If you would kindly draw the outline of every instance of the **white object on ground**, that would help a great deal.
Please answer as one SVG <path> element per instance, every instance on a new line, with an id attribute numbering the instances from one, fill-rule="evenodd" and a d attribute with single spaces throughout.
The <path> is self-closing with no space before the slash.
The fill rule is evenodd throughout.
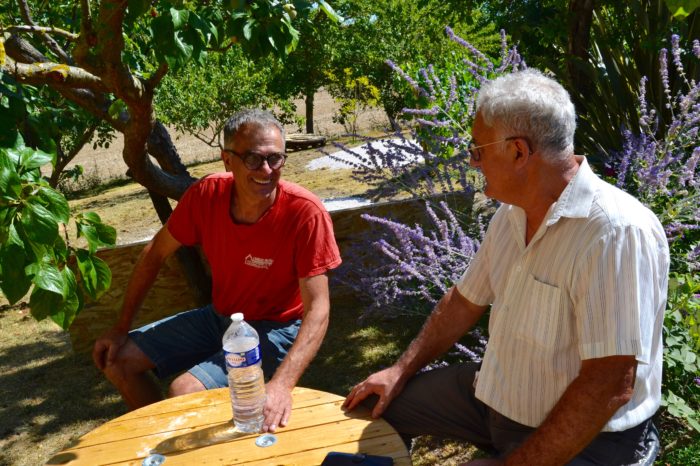
<path id="1" fill-rule="evenodd" d="M 369 160 L 368 147 L 370 146 L 383 154 L 387 153 L 390 149 L 397 150 L 403 146 L 413 150 L 406 152 L 406 160 L 399 165 L 422 162 L 424 157 L 415 155 L 414 150 L 419 147 L 414 141 L 395 138 L 385 140 L 380 140 L 369 142 L 365 144 L 351 148 L 349 148 L 353 153 L 342 150 L 310 161 L 306 166 L 307 170 L 330 169 L 345 169 L 352 168 L 351 163 L 367 163 L 363 159 Z M 342 162 L 347 160 L 349 163 Z"/>
<path id="2" fill-rule="evenodd" d="M 329 212 L 332 211 L 347 209 L 362 206 L 368 205 L 372 203 L 369 199 L 366 199 L 358 197 L 342 197 L 344 198 L 323 199 L 322 201 L 324 205 Z"/>

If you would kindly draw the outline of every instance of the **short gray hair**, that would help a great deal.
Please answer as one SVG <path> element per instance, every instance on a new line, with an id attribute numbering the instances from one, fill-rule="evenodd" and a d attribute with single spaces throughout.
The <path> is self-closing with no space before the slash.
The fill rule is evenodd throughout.
<path id="1" fill-rule="evenodd" d="M 272 113 L 260 109 L 254 108 L 252 109 L 245 109 L 236 113 L 229 118 L 226 123 L 223 130 L 225 143 L 230 143 L 239 130 L 245 126 L 254 126 L 260 128 L 266 128 L 272 126 L 278 129 L 284 142 L 286 133 L 284 127 L 275 117 Z"/>
<path id="2" fill-rule="evenodd" d="M 512 136 L 526 136 L 543 155 L 551 160 L 559 160 L 573 152 L 574 136 L 576 125 L 576 116 L 574 107 L 569 94 L 562 85 L 535 69 L 529 69 L 511 73 L 484 84 L 479 93 L 477 100 L 477 109 L 487 126 L 493 126 L 495 122 L 513 132 Z"/>

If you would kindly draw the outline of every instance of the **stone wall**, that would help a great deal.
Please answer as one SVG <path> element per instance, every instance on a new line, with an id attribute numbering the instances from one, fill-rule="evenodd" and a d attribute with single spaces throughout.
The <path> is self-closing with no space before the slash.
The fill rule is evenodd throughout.
<path id="1" fill-rule="evenodd" d="M 380 233 L 373 230 L 371 224 L 361 218 L 364 213 L 393 219 L 409 225 L 418 224 L 425 225 L 429 223 L 425 209 L 425 201 L 409 200 L 388 202 L 331 212 L 336 239 L 340 248 L 343 263 L 339 269 L 339 275 L 348 267 L 361 274 L 364 268 L 371 267 L 376 255 L 363 253 L 367 236 Z M 72 324 L 69 330 L 74 352 L 90 352 L 95 339 L 117 321 L 124 291 L 134 265 L 146 242 L 142 242 L 99 251 L 97 255 L 107 262 L 112 271 L 112 284 L 110 290 L 97 301 L 88 303 Z M 166 261 L 135 320 L 134 328 L 178 312 L 196 307 L 196 299 L 188 286 L 179 262 L 174 255 Z M 435 204 L 443 199 L 455 209 L 462 211 L 470 211 L 471 197 L 453 194 L 434 199 Z M 331 292 L 332 300 L 346 299 L 352 290 L 335 282 L 331 274 Z"/>

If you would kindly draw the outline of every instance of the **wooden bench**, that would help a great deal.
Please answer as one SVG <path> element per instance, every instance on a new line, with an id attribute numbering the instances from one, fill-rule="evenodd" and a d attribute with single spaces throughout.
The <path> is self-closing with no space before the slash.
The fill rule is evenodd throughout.
<path id="1" fill-rule="evenodd" d="M 285 139 L 286 143 L 286 151 L 297 151 L 325 146 L 326 142 L 326 137 L 315 134 L 294 133 L 292 134 L 287 134 Z"/>

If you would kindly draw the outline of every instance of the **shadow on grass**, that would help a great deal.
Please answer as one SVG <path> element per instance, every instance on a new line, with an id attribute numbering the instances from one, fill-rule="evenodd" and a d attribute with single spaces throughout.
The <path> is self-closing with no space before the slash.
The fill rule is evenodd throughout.
<path id="1" fill-rule="evenodd" d="M 425 319 L 424 317 L 400 317 L 383 321 L 374 320 L 362 325 L 358 323 L 365 304 L 346 294 L 332 297 L 331 314 L 329 328 L 319 353 L 301 379 L 300 385 L 330 392 L 345 396 L 351 387 L 372 373 L 392 364 L 417 334 Z"/>
<path id="2" fill-rule="evenodd" d="M 12 308 L 0 312 L 0 429 L 0 464 L 33 464 L 29 458 L 39 454 L 34 446 L 50 451 L 62 448 L 66 439 L 75 439 L 105 420 L 113 418 L 126 412 L 126 408 L 114 390 L 93 365 L 89 355 L 73 355 L 67 335 L 48 322 L 37 323 L 24 311 Z M 61 432 L 63 440 L 55 438 Z"/>

